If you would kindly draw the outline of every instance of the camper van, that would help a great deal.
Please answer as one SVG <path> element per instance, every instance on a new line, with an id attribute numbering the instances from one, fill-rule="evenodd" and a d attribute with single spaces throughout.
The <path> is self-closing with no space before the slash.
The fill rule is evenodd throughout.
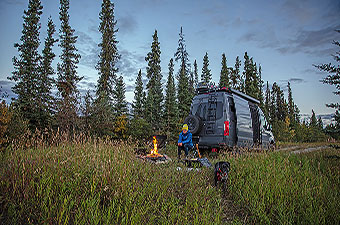
<path id="1" fill-rule="evenodd" d="M 221 88 L 210 85 L 199 84 L 196 90 L 196 94 L 192 102 L 189 115 L 185 119 L 184 123 L 188 124 L 189 129 L 193 135 L 193 140 L 203 149 L 218 149 L 222 147 L 248 147 L 261 146 L 266 148 L 275 145 L 274 137 L 271 128 L 259 106 L 259 101 L 236 90 L 225 87 Z"/>

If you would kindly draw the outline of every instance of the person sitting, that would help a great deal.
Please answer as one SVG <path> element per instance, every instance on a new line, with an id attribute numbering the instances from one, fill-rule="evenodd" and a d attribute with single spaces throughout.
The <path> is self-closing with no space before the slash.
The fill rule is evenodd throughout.
<path id="1" fill-rule="evenodd" d="M 180 160 L 180 158 L 182 150 L 184 150 L 186 159 L 188 156 L 188 151 L 193 147 L 192 136 L 191 132 L 188 129 L 188 125 L 186 124 L 184 124 L 182 130 L 182 131 L 179 136 L 178 145 L 178 160 Z"/>

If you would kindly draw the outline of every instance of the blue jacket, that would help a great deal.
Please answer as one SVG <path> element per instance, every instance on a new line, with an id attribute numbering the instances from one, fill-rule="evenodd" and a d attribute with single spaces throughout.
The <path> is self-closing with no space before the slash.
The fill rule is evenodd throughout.
<path id="1" fill-rule="evenodd" d="M 192 139 L 192 135 L 190 131 L 188 130 L 186 134 L 183 133 L 183 131 L 180 133 L 178 143 L 183 143 L 183 145 L 185 144 L 189 144 L 190 147 L 193 147 Z"/>

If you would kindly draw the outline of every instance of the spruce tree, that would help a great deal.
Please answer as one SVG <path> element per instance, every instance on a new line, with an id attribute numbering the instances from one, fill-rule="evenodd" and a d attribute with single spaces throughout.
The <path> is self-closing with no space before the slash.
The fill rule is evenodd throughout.
<path id="1" fill-rule="evenodd" d="M 74 35 L 75 30 L 70 27 L 69 20 L 69 0 L 60 0 L 60 9 L 59 16 L 61 23 L 61 27 L 59 31 L 60 39 L 59 47 L 61 48 L 61 53 L 60 57 L 61 63 L 58 63 L 57 67 L 58 75 L 57 87 L 59 92 L 60 97 L 58 107 L 58 117 L 59 125 L 62 129 L 70 131 L 76 128 L 78 118 L 77 114 L 78 108 L 78 99 L 79 92 L 77 87 L 77 83 L 82 80 L 82 77 L 78 76 L 77 71 L 77 65 L 79 62 L 80 56 L 77 52 L 77 48 L 75 46 L 78 37 Z"/>
<path id="2" fill-rule="evenodd" d="M 196 60 L 195 60 L 193 65 L 194 67 L 194 77 L 195 83 L 194 81 L 195 87 L 196 88 L 197 87 L 199 80 L 198 68 Z"/>
<path id="3" fill-rule="evenodd" d="M 203 59 L 202 75 L 201 77 L 202 81 L 206 83 L 207 84 L 209 84 L 212 80 L 211 70 L 209 68 L 209 61 L 208 54 L 207 51 Z"/>
<path id="4" fill-rule="evenodd" d="M 318 129 L 322 131 L 324 129 L 323 126 L 323 122 L 321 118 L 321 116 L 319 116 L 318 119 L 317 123 Z"/>
<path id="5" fill-rule="evenodd" d="M 222 87 L 228 87 L 230 86 L 229 77 L 229 71 L 227 65 L 227 60 L 224 52 L 222 55 L 221 67 L 222 65 L 220 76 L 219 86 Z"/>
<path id="6" fill-rule="evenodd" d="M 182 26 L 180 30 L 179 37 L 178 46 L 176 51 L 174 55 L 175 61 L 177 62 L 179 61 L 180 63 L 180 67 L 179 74 L 182 73 L 189 80 L 190 67 L 190 63 L 188 58 L 189 56 L 188 51 L 187 53 L 186 46 L 184 38 L 183 30 Z"/>
<path id="7" fill-rule="evenodd" d="M 337 51 L 335 55 L 333 55 L 333 57 L 336 62 L 335 64 L 330 63 L 326 64 L 318 65 L 313 65 L 316 67 L 320 70 L 327 73 L 328 75 L 321 81 L 325 84 L 327 84 L 335 86 L 336 90 L 335 92 L 332 92 L 336 95 L 340 95 L 340 65 L 339 67 L 340 59 L 340 51 Z M 337 133 L 337 135 L 331 135 L 334 137 L 339 138 L 340 124 L 340 116 L 339 118 L 340 112 L 340 102 L 336 103 L 326 104 L 327 107 L 330 107 L 336 109 L 334 118 L 335 120 L 335 124 L 336 125 L 332 126 L 333 133 Z M 333 41 L 333 44 L 337 46 L 338 47 L 340 47 L 340 41 Z M 340 33 L 339 29 L 335 31 L 339 33 Z"/>
<path id="8" fill-rule="evenodd" d="M 118 99 L 115 99 L 115 87 L 116 75 L 118 71 L 116 64 L 120 57 L 117 47 L 118 42 L 116 39 L 116 34 L 118 30 L 116 27 L 117 21 L 115 21 L 114 12 L 114 4 L 109 0 L 103 0 L 99 17 L 101 21 L 99 28 L 99 32 L 102 34 L 101 41 L 98 45 L 100 49 L 99 60 L 96 67 L 98 71 L 99 75 L 97 86 L 96 94 L 98 98 L 104 96 L 108 96 L 108 99 L 113 100 L 116 104 Z"/>
<path id="9" fill-rule="evenodd" d="M 58 40 L 53 37 L 55 31 L 55 26 L 50 16 L 48 22 L 47 36 L 45 40 L 45 46 L 42 52 L 41 71 L 41 78 L 37 81 L 39 86 L 38 88 L 38 92 L 40 100 L 39 102 L 41 105 L 42 112 L 42 116 L 40 120 L 41 122 L 41 128 L 46 127 L 51 125 L 51 115 L 53 112 L 54 102 L 54 98 L 51 92 L 54 84 L 54 80 L 52 76 L 56 73 L 55 72 L 52 66 L 52 63 L 56 55 L 53 53 L 52 49 L 54 45 Z"/>
<path id="10" fill-rule="evenodd" d="M 300 124 L 300 111 L 297 105 L 295 103 L 294 110 L 294 115 L 295 119 L 294 120 L 295 122 Z"/>
<path id="11" fill-rule="evenodd" d="M 118 42 L 116 39 L 116 33 L 119 31 L 116 28 L 117 21 L 115 21 L 114 12 L 114 4 L 109 0 L 103 0 L 101 6 L 101 10 L 99 14 L 100 23 L 98 29 L 101 34 L 101 40 L 98 46 L 100 50 L 99 57 L 96 67 L 99 76 L 96 87 L 96 97 L 94 103 L 94 120 L 96 120 L 96 131 L 97 135 L 113 135 L 114 122 L 116 118 L 121 112 L 117 112 L 117 108 L 119 108 L 118 92 L 117 88 L 122 88 L 117 85 L 117 77 L 118 69 L 116 65 L 120 57 L 117 47 Z"/>
<path id="12" fill-rule="evenodd" d="M 83 116 L 82 119 L 82 130 L 89 135 L 90 135 L 93 128 L 92 125 L 93 121 L 94 111 L 93 98 L 90 91 L 88 89 L 84 97 L 82 98 L 84 99 L 82 104 L 81 111 Z"/>
<path id="13" fill-rule="evenodd" d="M 167 80 L 166 90 L 164 115 L 165 121 L 165 130 L 167 131 L 167 135 L 170 136 L 174 137 L 173 134 L 175 134 L 177 129 L 177 125 L 178 111 L 176 99 L 176 90 L 174 78 L 173 72 L 174 74 L 174 66 L 173 59 L 171 58 L 168 66 L 169 70 L 168 81 Z"/>
<path id="14" fill-rule="evenodd" d="M 313 109 L 312 110 L 312 116 L 311 117 L 309 126 L 315 128 L 317 127 L 317 121 L 315 113 Z"/>
<path id="15" fill-rule="evenodd" d="M 16 104 L 20 111 L 24 112 L 24 118 L 29 121 L 31 129 L 39 128 L 41 125 L 41 114 L 44 110 L 41 104 L 37 104 L 36 101 L 40 101 L 37 90 L 39 90 L 39 82 L 41 73 L 40 66 L 41 55 L 38 52 L 40 41 L 39 37 L 41 25 L 40 22 L 40 17 L 42 13 L 42 6 L 40 0 L 29 0 L 28 6 L 28 10 L 25 9 L 23 19 L 24 19 L 22 35 L 20 39 L 21 43 L 15 43 L 14 45 L 17 49 L 19 53 L 19 57 L 13 57 L 14 70 L 11 77 L 7 79 L 13 80 L 15 84 L 12 90 L 18 96 L 14 103 Z"/>
<path id="16" fill-rule="evenodd" d="M 178 91 L 177 95 L 178 101 L 178 109 L 180 114 L 179 116 L 182 120 L 189 112 L 189 111 L 192 99 L 192 94 L 190 88 L 189 80 L 190 72 L 189 67 L 190 69 L 190 65 L 188 57 L 189 56 L 187 52 L 185 43 L 183 31 L 182 27 L 181 27 L 179 35 L 178 47 L 177 50 L 174 55 L 175 59 L 176 62 L 180 61 L 180 67 L 179 71 L 177 75 L 178 85 L 177 91 Z"/>
<path id="17" fill-rule="evenodd" d="M 140 69 L 135 83 L 134 99 L 132 107 L 133 107 L 133 113 L 135 118 L 143 118 L 144 112 L 144 94 L 142 78 L 142 73 Z"/>
<path id="18" fill-rule="evenodd" d="M 127 102 L 125 96 L 126 91 L 125 86 L 124 79 L 123 81 L 123 76 L 119 76 L 116 81 L 115 96 L 117 102 L 114 106 L 115 117 L 114 120 L 114 135 L 116 138 L 123 139 L 127 138 L 128 126 L 127 113 L 128 111 L 127 106 Z"/>
<path id="19" fill-rule="evenodd" d="M 257 76 L 258 82 L 258 99 L 260 102 L 260 106 L 263 110 L 264 106 L 264 103 L 263 88 L 264 81 L 262 79 L 262 69 L 261 65 L 259 65 L 258 74 L 258 78 Z"/>
<path id="20" fill-rule="evenodd" d="M 260 95 L 259 86 L 260 80 L 258 76 L 257 67 L 256 63 L 254 63 L 253 58 L 249 58 L 249 57 L 246 51 L 244 57 L 244 69 L 243 74 L 245 78 L 245 83 L 244 90 L 246 94 L 257 99 L 259 99 Z"/>
<path id="21" fill-rule="evenodd" d="M 271 95 L 269 87 L 269 82 L 267 81 L 266 87 L 265 98 L 264 109 L 264 113 L 268 121 L 271 121 L 270 107 L 271 103 L 271 99 L 270 97 Z"/>
<path id="22" fill-rule="evenodd" d="M 288 88 L 288 112 L 289 118 L 292 124 L 296 123 L 295 122 L 295 105 L 293 100 L 291 86 L 290 87 L 290 83 L 289 81 L 287 86 Z"/>
<path id="23" fill-rule="evenodd" d="M 251 89 L 252 75 L 252 71 L 250 59 L 247 53 L 248 52 L 245 52 L 244 57 L 244 68 L 243 75 L 245 78 L 245 93 L 249 95 L 251 93 Z"/>
<path id="24" fill-rule="evenodd" d="M 188 83 L 189 87 L 189 94 L 188 92 L 190 99 L 190 103 L 195 94 L 195 86 L 196 88 L 195 84 L 194 71 L 190 71 L 189 75 L 189 79 Z"/>
<path id="25" fill-rule="evenodd" d="M 153 37 L 153 41 L 151 45 L 151 51 L 147 55 L 145 59 L 148 63 L 147 70 L 146 76 L 147 74 L 148 82 L 146 88 L 147 88 L 146 109 L 145 108 L 146 115 L 146 119 L 152 126 L 154 130 L 160 130 L 162 122 L 162 117 L 161 117 L 163 97 L 162 88 L 162 84 L 161 82 L 162 78 L 160 62 L 161 62 L 160 57 L 161 52 L 157 34 L 157 30 L 155 30 Z"/>
<path id="26" fill-rule="evenodd" d="M 127 102 L 125 96 L 126 90 L 124 81 L 122 76 L 121 76 L 117 78 L 116 85 L 116 91 L 115 89 L 117 102 L 115 105 L 114 111 L 115 111 L 117 117 L 128 114 L 127 113 Z"/>
<path id="27" fill-rule="evenodd" d="M 233 88 L 242 92 L 244 92 L 244 81 L 243 76 L 240 75 L 240 70 L 241 62 L 239 58 L 239 56 L 237 56 L 235 62 L 234 68 L 232 70 L 230 78 L 231 86 Z"/>

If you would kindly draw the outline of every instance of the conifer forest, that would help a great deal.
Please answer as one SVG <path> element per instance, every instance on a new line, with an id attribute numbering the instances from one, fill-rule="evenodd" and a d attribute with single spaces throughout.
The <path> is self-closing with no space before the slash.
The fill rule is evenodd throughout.
<path id="1" fill-rule="evenodd" d="M 84 78 L 78 69 L 82 55 L 77 46 L 78 36 L 70 21 L 77 15 L 70 13 L 70 0 L 60 0 L 56 20 L 50 15 L 45 25 L 40 18 L 45 14 L 42 0 L 27 0 L 23 10 L 22 19 L 21 36 L 13 41 L 17 54 L 12 56 L 13 70 L 6 78 L 13 83 L 12 91 L 16 97 L 9 100 L 7 93 L 1 90 L 0 115 L 0 224 L 7 224 L 338 224 L 340 220 L 339 214 L 340 190 L 340 102 L 329 102 L 326 98 L 324 104 L 334 109 L 332 123 L 325 125 L 321 117 L 312 110 L 308 119 L 301 118 L 299 106 L 294 99 L 295 94 L 289 80 L 282 85 L 282 81 L 270 82 L 263 78 L 264 65 L 247 51 L 234 55 L 228 54 L 228 49 L 221 49 L 218 79 L 212 72 L 208 51 L 203 55 L 195 55 L 190 52 L 186 40 L 187 27 L 179 25 L 175 48 L 169 58 L 162 62 L 162 49 L 167 48 L 160 40 L 161 33 L 156 27 L 149 37 L 148 53 L 144 56 L 146 67 L 138 68 L 130 75 L 134 82 L 133 101 L 127 101 L 127 78 L 120 71 L 119 66 L 125 55 L 120 53 L 119 31 L 115 0 L 101 0 L 101 9 L 97 13 L 100 23 L 96 26 L 101 41 L 97 43 L 98 55 L 95 66 L 97 81 L 95 86 L 85 92 L 80 91 L 79 84 Z M 226 187 L 218 188 L 213 185 L 213 172 L 206 168 L 196 168 L 192 171 L 186 170 L 177 159 L 177 141 L 185 119 L 190 113 L 192 101 L 197 94 L 197 87 L 202 84 L 217 88 L 233 89 L 257 100 L 275 140 L 274 148 L 264 149 L 250 146 L 243 148 L 227 147 L 200 152 L 212 162 L 229 161 L 231 168 Z M 337 52 L 329 52 L 329 63 L 309 66 L 323 74 L 319 83 L 332 86 L 336 96 L 340 96 L 340 28 L 332 32 L 337 33 L 338 39 L 327 44 L 337 48 Z M 135 150 L 153 135 L 165 135 L 167 142 L 166 150 L 160 148 L 160 152 L 171 157 L 172 161 L 163 165 L 144 162 L 137 158 Z"/>

